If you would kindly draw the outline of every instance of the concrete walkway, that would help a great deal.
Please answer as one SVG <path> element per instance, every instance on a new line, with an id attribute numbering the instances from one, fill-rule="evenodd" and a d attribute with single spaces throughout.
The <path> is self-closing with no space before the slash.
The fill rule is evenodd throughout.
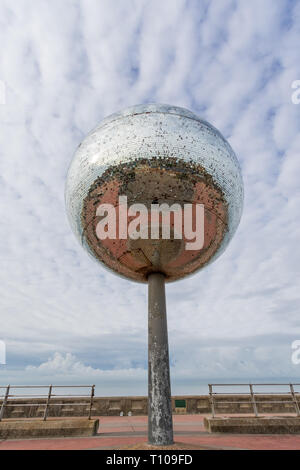
<path id="1" fill-rule="evenodd" d="M 124 447 L 133 446 L 147 441 L 147 416 L 136 416 L 126 417 L 113 416 L 111 417 L 103 416 L 99 417 L 100 423 L 98 435 L 94 437 L 47 439 L 9 440 L 4 440 L 0 441 L 0 450 L 62 450 L 107 449 L 120 449 Z M 174 441 L 194 446 L 199 446 L 199 449 L 231 449 L 268 450 L 300 450 L 300 435 L 258 435 L 210 434 L 205 431 L 203 424 L 204 415 L 174 415 Z"/>

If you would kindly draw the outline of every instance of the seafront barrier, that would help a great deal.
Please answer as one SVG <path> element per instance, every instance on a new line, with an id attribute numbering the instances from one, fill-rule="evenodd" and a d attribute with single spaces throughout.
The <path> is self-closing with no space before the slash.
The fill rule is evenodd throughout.
<path id="1" fill-rule="evenodd" d="M 94 397 L 92 409 L 92 416 L 130 416 L 147 415 L 148 398 L 141 396 L 122 396 L 118 397 Z M 181 396 L 172 396 L 172 408 L 173 414 L 207 414 L 211 413 L 211 408 L 210 397 L 206 395 Z M 66 398 L 53 398 L 52 402 L 58 404 L 49 409 L 49 417 L 58 417 L 87 416 L 89 408 L 89 399 L 75 398 L 68 397 Z M 289 394 L 268 394 L 256 396 L 257 410 L 259 414 L 276 413 L 294 413 L 295 409 L 294 405 Z M 30 405 L 30 399 L 14 399 L 9 401 L 10 406 L 5 409 L 5 414 L 4 418 L 28 418 L 43 417 L 45 406 L 45 399 L 35 399 L 35 405 Z M 226 395 L 222 396 L 222 403 L 217 406 L 217 414 L 253 414 L 253 405 L 249 400 L 249 396 L 241 395 L 235 395 L 233 400 L 241 403 L 230 403 L 233 399 L 232 395 Z M 74 405 L 79 402 L 83 405 Z M 300 406 L 300 398 L 297 397 Z M 63 403 L 68 403 L 64 407 Z M 0 408 L 2 403 L 0 399 Z"/>

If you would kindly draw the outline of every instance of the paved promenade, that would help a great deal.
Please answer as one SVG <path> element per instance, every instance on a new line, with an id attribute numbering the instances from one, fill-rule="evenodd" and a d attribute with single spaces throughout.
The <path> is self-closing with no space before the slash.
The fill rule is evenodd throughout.
<path id="1" fill-rule="evenodd" d="M 147 441 L 147 417 L 143 416 L 119 417 L 120 416 L 106 417 L 99 417 L 100 423 L 98 435 L 94 437 L 80 438 L 65 438 L 17 440 L 0 440 L 0 450 L 60 450 L 109 449 L 133 448 Z M 174 441 L 186 445 L 190 445 L 192 450 L 196 447 L 200 449 L 218 450 L 224 449 L 277 450 L 300 450 L 300 435 L 258 435 L 210 434 L 205 431 L 203 424 L 204 415 L 174 415 Z"/>

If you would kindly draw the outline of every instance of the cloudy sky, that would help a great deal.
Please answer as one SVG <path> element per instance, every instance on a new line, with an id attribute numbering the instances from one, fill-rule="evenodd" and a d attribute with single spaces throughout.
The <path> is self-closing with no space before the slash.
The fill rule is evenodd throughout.
<path id="1" fill-rule="evenodd" d="M 292 102 L 292 83 L 300 78 L 300 2 L 285 0 L 125 0 L 0 0 L 0 127 L 0 264 L 0 340 L 5 341 L 7 349 L 7 365 L 0 365 L 0 383 L 97 383 L 97 395 L 147 394 L 147 311 L 146 286 L 123 280 L 104 270 L 86 255 L 72 234 L 65 214 L 64 189 L 67 170 L 77 145 L 106 116 L 127 106 L 154 101 L 187 107 L 216 126 L 230 142 L 241 163 L 245 187 L 245 204 L 241 224 L 227 251 L 212 265 L 188 279 L 167 286 L 172 393 L 201 393 L 201 385 L 211 381 L 285 379 L 297 379 L 300 374 L 300 364 L 293 364 L 291 342 L 300 339 L 299 295 L 300 263 L 299 241 L 300 237 L 300 106 Z"/>

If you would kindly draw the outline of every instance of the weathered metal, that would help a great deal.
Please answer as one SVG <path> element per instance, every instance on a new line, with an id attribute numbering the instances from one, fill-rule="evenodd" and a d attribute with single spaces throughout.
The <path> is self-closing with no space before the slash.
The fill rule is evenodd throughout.
<path id="1" fill-rule="evenodd" d="M 150 444 L 163 445 L 169 445 L 173 443 L 173 434 L 172 411 L 171 392 L 169 362 L 168 339 L 165 291 L 165 278 L 163 274 L 157 273 L 151 273 L 148 278 L 148 363 L 148 440 Z"/>

